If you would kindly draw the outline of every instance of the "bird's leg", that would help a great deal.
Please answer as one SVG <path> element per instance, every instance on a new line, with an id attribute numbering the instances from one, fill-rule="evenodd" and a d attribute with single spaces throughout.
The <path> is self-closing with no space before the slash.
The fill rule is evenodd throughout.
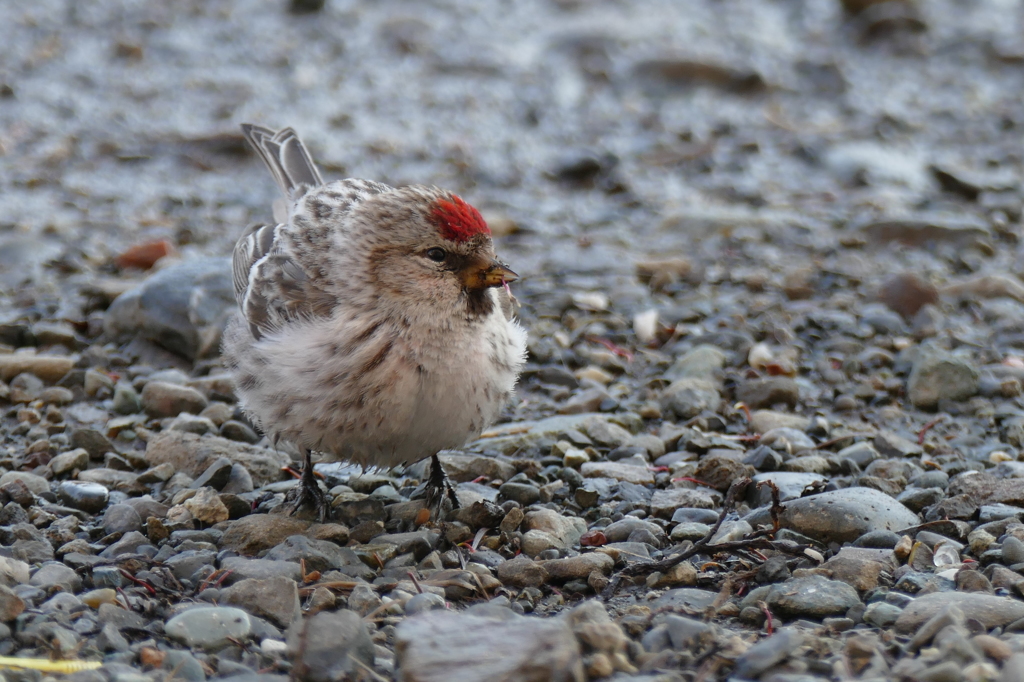
<path id="1" fill-rule="evenodd" d="M 296 513 L 301 507 L 308 504 L 317 514 L 321 523 L 328 522 L 330 515 L 330 506 L 326 495 L 319 485 L 314 472 L 311 451 L 304 448 L 304 463 L 299 486 L 299 494 L 296 502 L 292 510 L 292 514 Z"/>
<path id="2" fill-rule="evenodd" d="M 430 470 L 426 487 L 428 508 L 434 508 L 436 516 L 440 516 L 441 509 L 446 495 L 450 501 L 453 509 L 458 509 L 460 506 L 455 489 L 445 472 L 436 454 L 431 457 Z"/>

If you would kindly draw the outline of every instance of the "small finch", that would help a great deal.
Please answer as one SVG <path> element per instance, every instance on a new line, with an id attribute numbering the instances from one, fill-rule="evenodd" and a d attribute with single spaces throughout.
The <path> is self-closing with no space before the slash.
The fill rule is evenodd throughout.
<path id="1" fill-rule="evenodd" d="M 324 459 L 387 468 L 432 457 L 427 497 L 439 507 L 446 493 L 455 507 L 459 504 L 437 458 L 438 451 L 460 447 L 494 421 L 510 395 L 525 359 L 526 333 L 512 317 L 512 297 L 506 285 L 518 276 L 496 258 L 490 232 L 479 212 L 456 194 L 431 186 L 394 187 L 357 178 L 324 183 L 306 148 L 290 127 L 278 132 L 246 123 L 241 130 L 268 167 L 285 196 L 285 206 L 275 206 L 276 225 L 253 225 L 239 238 L 233 253 L 234 286 L 240 312 L 227 327 L 222 351 L 235 377 L 241 404 L 254 423 L 274 441 L 288 440 L 301 450 L 305 459 L 296 509 L 307 504 L 328 517 L 326 497 L 313 475 L 312 452 Z"/>

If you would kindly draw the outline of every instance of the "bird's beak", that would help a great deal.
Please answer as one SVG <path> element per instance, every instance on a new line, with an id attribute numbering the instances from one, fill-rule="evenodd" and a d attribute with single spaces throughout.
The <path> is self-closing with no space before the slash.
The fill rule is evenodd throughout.
<path id="1" fill-rule="evenodd" d="M 518 275 L 497 260 L 481 260 L 470 262 L 460 273 L 460 278 L 467 289 L 475 290 L 500 286 L 518 279 Z"/>

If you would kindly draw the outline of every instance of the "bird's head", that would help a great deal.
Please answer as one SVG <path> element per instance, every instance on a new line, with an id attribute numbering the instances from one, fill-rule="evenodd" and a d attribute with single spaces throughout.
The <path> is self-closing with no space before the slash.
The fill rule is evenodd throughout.
<path id="1" fill-rule="evenodd" d="M 490 313 L 494 300 L 488 290 L 515 281 L 519 276 L 496 258 L 489 227 L 478 210 L 456 195 L 433 187 L 411 186 L 370 197 L 353 210 L 353 214 L 369 247 L 366 253 L 368 274 L 378 292 L 395 302 L 453 313 L 463 307 L 469 317 Z"/>

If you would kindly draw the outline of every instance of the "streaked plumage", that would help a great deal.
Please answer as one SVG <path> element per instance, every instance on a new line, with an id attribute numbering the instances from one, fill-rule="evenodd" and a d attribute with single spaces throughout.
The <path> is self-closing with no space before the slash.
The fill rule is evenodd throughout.
<path id="1" fill-rule="evenodd" d="M 277 225 L 253 225 L 238 239 L 233 258 L 234 282 L 240 313 L 225 333 L 224 356 L 235 375 L 242 405 L 255 423 L 273 438 L 282 438 L 329 458 L 384 468 L 420 460 L 444 449 L 460 447 L 494 420 L 509 397 L 525 357 L 526 332 L 512 319 L 509 296 L 499 284 L 515 274 L 496 263 L 488 229 L 476 210 L 451 193 L 434 187 L 412 186 L 397 189 L 377 182 L 353 179 L 324 183 L 300 140 L 290 128 L 277 132 L 255 126 L 242 126 L 286 196 L 287 219 Z M 445 260 L 435 261 L 441 249 Z"/>

